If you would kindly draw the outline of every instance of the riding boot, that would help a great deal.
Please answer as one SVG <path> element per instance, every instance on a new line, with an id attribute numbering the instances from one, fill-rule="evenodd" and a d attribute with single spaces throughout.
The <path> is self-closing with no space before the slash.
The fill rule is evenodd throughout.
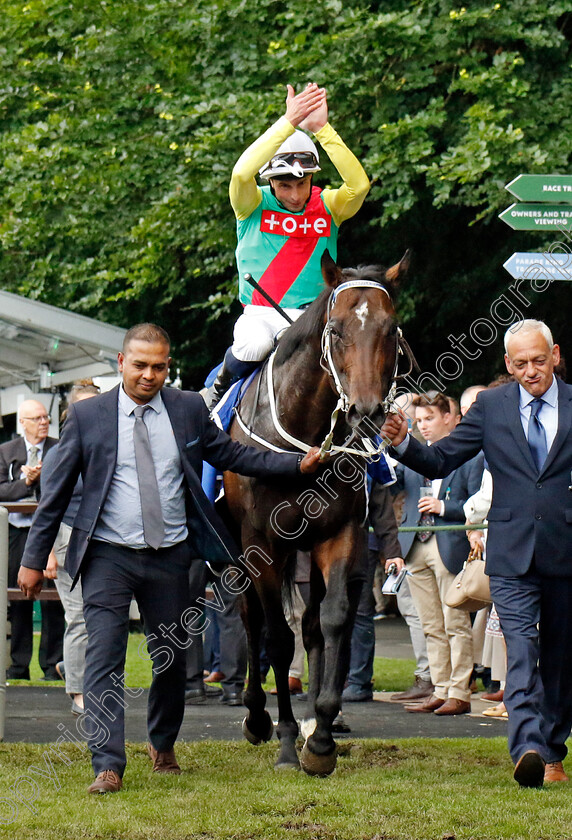
<path id="1" fill-rule="evenodd" d="M 249 375 L 260 363 L 258 361 L 248 362 L 239 360 L 234 356 L 229 348 L 226 352 L 222 366 L 215 380 L 207 392 L 207 406 L 211 412 L 234 382 Z"/>

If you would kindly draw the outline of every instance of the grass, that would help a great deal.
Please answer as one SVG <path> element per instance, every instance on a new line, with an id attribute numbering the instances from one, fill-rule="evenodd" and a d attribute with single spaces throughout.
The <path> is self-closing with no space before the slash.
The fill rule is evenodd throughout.
<path id="1" fill-rule="evenodd" d="M 374 690 L 399 691 L 404 690 L 412 684 L 415 665 L 415 660 L 376 658 L 374 664 Z M 127 677 L 127 685 L 133 687 L 149 687 L 151 679 L 151 669 L 150 662 L 147 656 L 144 635 L 132 633 L 129 636 L 125 670 Z M 41 679 L 43 675 L 38 662 L 39 633 L 34 633 L 34 651 L 30 667 L 31 681 L 15 680 L 10 681 L 11 685 L 60 686 L 64 684 L 60 681 L 46 681 Z M 264 687 L 268 690 L 275 686 L 272 670 L 270 671 Z"/>
<path id="2" fill-rule="evenodd" d="M 286 840 L 483 840 L 563 840 L 572 836 L 572 800 L 565 784 L 539 790 L 519 789 L 512 779 L 504 738 L 432 740 L 416 738 L 394 742 L 371 740 L 342 742 L 336 772 L 325 780 L 294 772 L 276 773 L 272 767 L 276 754 L 276 742 L 256 748 L 244 742 L 207 742 L 178 744 L 177 754 L 184 773 L 178 777 L 153 775 L 142 744 L 128 746 L 128 768 L 122 793 L 94 798 L 85 794 L 90 775 L 87 758 L 78 747 L 66 745 L 61 751 L 66 760 L 53 756 L 51 777 L 37 775 L 32 768 L 45 768 L 48 745 L 0 744 L 0 835 L 25 840 L 228 840 Z M 16 798 L 15 790 L 34 800 L 33 811 Z M 26 779 L 36 779 L 34 789 Z"/>
<path id="3" fill-rule="evenodd" d="M 65 742 L 56 754 L 50 744 L 0 744 L 0 836 L 22 840 L 288 840 L 526 840 L 569 840 L 572 836 L 572 800 L 569 786 L 557 785 L 539 790 L 520 789 L 513 780 L 505 739 L 413 739 L 392 740 L 341 740 L 337 768 L 332 776 L 322 780 L 294 772 L 278 773 L 273 770 L 277 741 L 255 748 L 245 742 L 217 742 L 178 743 L 176 752 L 184 773 L 178 777 L 152 775 L 144 744 L 127 744 L 128 762 L 124 788 L 119 794 L 90 798 L 85 791 L 92 777 L 87 751 L 74 744 Z M 375 688 L 400 691 L 411 684 L 414 662 L 407 660 L 376 659 Z M 150 665 L 138 653 L 143 637 L 131 635 L 126 669 L 130 685 L 148 685 Z M 34 682 L 41 676 L 35 665 Z"/>

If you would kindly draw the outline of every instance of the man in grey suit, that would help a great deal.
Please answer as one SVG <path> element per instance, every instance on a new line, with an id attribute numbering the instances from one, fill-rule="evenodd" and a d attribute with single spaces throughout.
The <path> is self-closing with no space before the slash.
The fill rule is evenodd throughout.
<path id="1" fill-rule="evenodd" d="M 48 436 L 49 418 L 45 407 L 38 399 L 28 399 L 19 404 L 18 421 L 23 431 L 23 435 L 0 445 L 0 502 L 14 502 L 28 500 L 36 501 L 39 491 L 43 457 L 58 441 Z M 11 625 L 11 664 L 7 671 L 7 679 L 30 679 L 29 669 L 33 648 L 33 604 L 25 601 L 16 601 L 10 604 L 9 613 Z M 42 621 L 39 654 L 39 660 L 45 679 L 61 679 L 55 668 L 63 653 L 64 614 L 61 604 L 56 601 L 43 601 L 41 605 Z M 8 587 L 16 586 L 18 571 L 32 519 L 32 514 L 11 513 L 9 517 L 9 554 Z"/>
<path id="2" fill-rule="evenodd" d="M 505 364 L 516 381 L 481 393 L 452 435 L 430 447 L 423 447 L 407 436 L 407 423 L 396 414 L 387 419 L 383 430 L 400 461 L 430 477 L 446 475 L 482 449 L 493 478 L 493 498 L 488 516 L 487 567 L 491 590 L 507 646 L 508 669 L 504 700 L 509 715 L 508 736 L 510 753 L 515 765 L 514 777 L 521 786 L 540 787 L 545 782 L 568 782 L 562 763 L 567 753 L 566 743 L 572 724 L 572 388 L 553 376 L 561 355 L 546 324 L 528 319 L 512 325 L 505 335 Z"/>
<path id="3" fill-rule="evenodd" d="M 289 475 L 315 471 L 320 453 L 316 447 L 304 456 L 259 451 L 234 442 L 211 421 L 201 395 L 163 387 L 169 370 L 170 340 L 164 329 L 152 324 L 140 324 L 128 331 L 118 360 L 123 386 L 70 407 L 58 448 L 59 465 L 47 483 L 30 532 L 19 575 L 20 588 L 31 598 L 38 592 L 47 558 L 80 473 L 83 479 L 83 494 L 69 543 L 65 567 L 74 581 L 81 574 L 85 617 L 88 633 L 84 687 L 85 723 L 96 779 L 87 790 L 94 794 L 120 791 L 125 767 L 124 714 L 126 703 L 123 673 L 129 625 L 129 604 L 135 594 L 144 620 L 153 667 L 153 678 L 148 701 L 149 755 L 156 773 L 180 773 L 173 747 L 183 718 L 187 648 L 205 620 L 189 607 L 189 565 L 193 557 L 222 563 L 236 560 L 238 551 L 202 490 L 199 477 L 204 459 L 220 469 L 251 475 Z"/>

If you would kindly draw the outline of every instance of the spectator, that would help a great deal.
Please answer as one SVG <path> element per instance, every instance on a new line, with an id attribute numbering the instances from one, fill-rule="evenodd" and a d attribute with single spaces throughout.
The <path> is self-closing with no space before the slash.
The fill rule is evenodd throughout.
<path id="1" fill-rule="evenodd" d="M 403 523 L 427 525 L 427 531 L 402 534 L 401 542 L 408 570 L 410 590 L 425 633 L 434 693 L 419 704 L 407 707 L 409 712 L 434 713 L 440 716 L 463 714 L 470 711 L 470 692 L 469 685 L 473 664 L 471 624 L 468 613 L 448 607 L 445 602 L 447 591 L 456 574 L 460 571 L 467 555 L 466 538 L 462 532 L 432 532 L 431 525 L 465 521 L 462 506 L 463 502 L 479 488 L 482 474 L 482 457 L 477 457 L 461 469 L 452 471 L 441 481 L 432 483 L 421 474 L 400 466 L 397 470 L 398 483 L 405 491 L 405 512 Z M 419 396 L 414 399 L 418 429 L 430 445 L 448 435 L 452 422 L 449 401 L 444 395 L 438 394 L 431 399 Z"/>
<path id="2" fill-rule="evenodd" d="M 40 478 L 44 455 L 57 443 L 57 439 L 48 437 L 50 419 L 44 405 L 34 398 L 21 403 L 18 412 L 18 420 L 23 432 L 22 436 L 0 445 L 0 502 L 13 502 L 27 500 L 36 501 L 39 497 Z M 11 643 L 10 647 L 11 663 L 6 674 L 7 679 L 30 679 L 30 664 L 33 648 L 33 603 L 25 601 L 14 601 L 9 608 L 9 619 L 11 623 Z M 56 601 L 41 601 L 42 622 L 39 655 L 39 661 L 46 680 L 61 679 L 55 667 L 62 657 L 64 626 L 64 614 L 61 604 Z M 9 554 L 8 587 L 16 587 L 18 571 L 32 520 L 32 514 L 11 513 L 9 517 Z M 47 579 L 45 586 L 53 588 L 54 584 Z"/>
<path id="3" fill-rule="evenodd" d="M 83 614 L 83 602 L 81 584 L 79 580 L 73 588 L 73 582 L 65 567 L 65 559 L 74 522 L 80 506 L 83 486 L 81 476 L 77 482 L 69 505 L 63 517 L 54 546 L 50 555 L 46 572 L 52 575 L 64 609 L 66 626 L 63 641 L 63 661 L 55 667 L 66 681 L 66 693 L 72 698 L 72 713 L 77 716 L 84 712 L 83 688 L 85 665 L 85 653 L 87 645 L 87 631 Z M 100 393 L 100 389 L 90 380 L 82 380 L 73 385 L 68 398 L 69 405 L 81 400 L 88 399 Z M 41 488 L 45 487 L 53 471 L 58 469 L 58 444 L 50 449 L 44 460 L 41 477 Z"/>

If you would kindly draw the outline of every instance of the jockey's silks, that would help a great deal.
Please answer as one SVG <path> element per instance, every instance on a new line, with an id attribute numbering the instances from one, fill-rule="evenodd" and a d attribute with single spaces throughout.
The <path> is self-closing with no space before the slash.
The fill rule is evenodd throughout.
<path id="1" fill-rule="evenodd" d="M 313 186 L 308 203 L 301 213 L 289 212 L 278 202 L 267 185 L 261 188 L 262 201 L 245 220 L 237 220 L 237 243 L 236 256 L 239 275 L 239 299 L 244 304 L 269 306 L 266 300 L 244 280 L 244 274 L 249 273 L 272 298 L 283 307 L 296 308 L 313 301 L 324 288 L 320 265 L 321 256 L 327 248 L 334 261 L 337 254 L 338 228 L 323 201 L 320 188 Z"/>

